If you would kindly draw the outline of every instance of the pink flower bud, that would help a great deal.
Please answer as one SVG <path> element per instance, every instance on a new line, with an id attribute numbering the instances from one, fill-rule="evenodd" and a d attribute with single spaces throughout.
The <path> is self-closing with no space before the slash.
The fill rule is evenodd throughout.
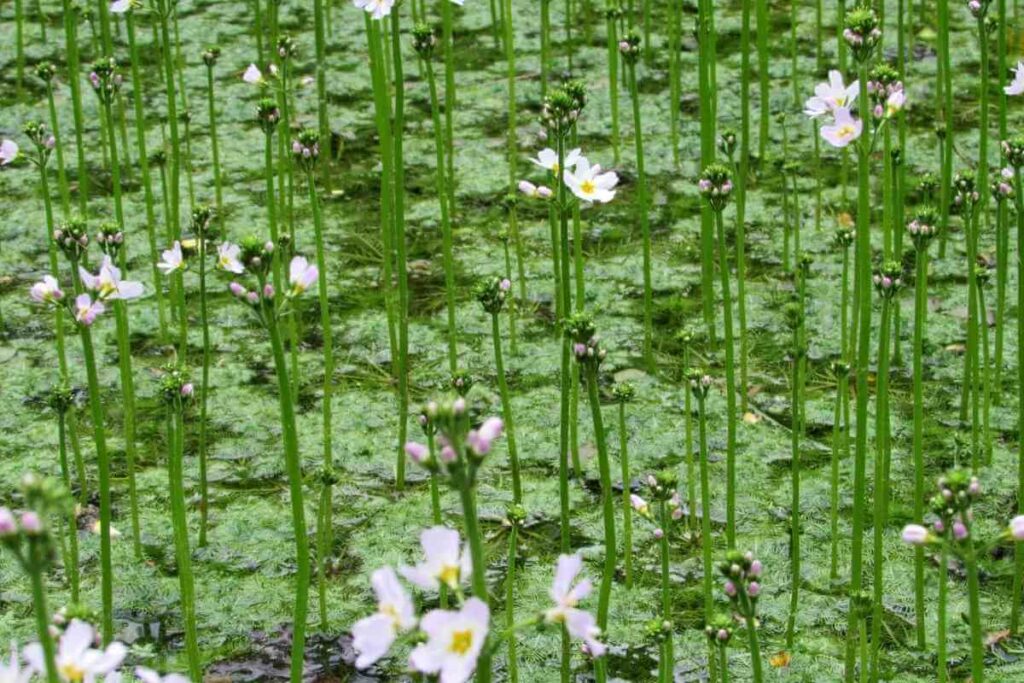
<path id="1" fill-rule="evenodd" d="M 724 591 L 728 597 L 735 597 L 737 593 L 736 585 L 731 581 L 726 581 L 724 585 Z"/>
<path id="2" fill-rule="evenodd" d="M 236 281 L 232 281 L 229 285 L 229 289 L 232 294 L 236 297 L 244 297 L 247 293 L 246 288 Z"/>
<path id="3" fill-rule="evenodd" d="M 763 570 L 763 566 L 760 560 L 753 560 L 748 573 L 752 577 L 759 577 Z"/>
<path id="4" fill-rule="evenodd" d="M 509 279 L 506 278 L 501 280 L 499 287 L 502 291 L 509 291 L 511 287 L 511 283 Z"/>
<path id="5" fill-rule="evenodd" d="M 264 298 L 269 299 L 273 299 L 275 294 L 274 286 L 270 283 L 265 283 L 263 290 L 263 294 Z"/>
<path id="6" fill-rule="evenodd" d="M 549 188 L 545 186 L 539 186 L 536 191 L 538 197 L 545 199 L 550 199 L 553 195 L 553 191 Z"/>
<path id="7" fill-rule="evenodd" d="M 457 456 L 453 448 L 447 445 L 441 448 L 440 454 L 440 458 L 443 462 L 448 463 L 455 461 Z"/>
<path id="8" fill-rule="evenodd" d="M 748 584 L 747 591 L 748 595 L 753 598 L 758 596 L 760 591 L 760 586 L 758 582 L 753 581 Z"/>
<path id="9" fill-rule="evenodd" d="M 956 521 L 953 525 L 953 535 L 956 540 L 963 540 L 967 537 L 968 533 L 967 528 L 961 521 Z"/>
<path id="10" fill-rule="evenodd" d="M 502 419 L 497 417 L 490 417 L 482 424 L 478 431 L 480 438 L 491 441 L 497 438 L 502 434 L 504 424 Z"/>
<path id="11" fill-rule="evenodd" d="M 409 441 L 404 446 L 406 454 L 416 463 L 421 463 L 427 459 L 429 452 L 426 446 L 417 442 Z"/>
<path id="12" fill-rule="evenodd" d="M 942 520 L 936 520 L 933 524 L 934 531 L 938 534 L 943 534 L 945 530 L 945 525 Z"/>
<path id="13" fill-rule="evenodd" d="M 467 405 L 465 399 L 460 397 L 453 402 L 452 407 L 453 411 L 456 415 L 460 415 L 465 413 Z"/>
<path id="14" fill-rule="evenodd" d="M 661 528 L 657 528 L 653 530 L 653 535 L 655 539 L 660 540 L 663 538 L 664 534 L 663 530 Z"/>
<path id="15" fill-rule="evenodd" d="M 1010 525 L 1010 529 L 1011 535 L 1015 541 L 1021 542 L 1024 541 L 1024 515 L 1018 515 L 1011 520 Z"/>
<path id="16" fill-rule="evenodd" d="M 725 629 L 718 629 L 717 636 L 718 640 L 723 642 L 729 640 L 729 632 Z"/>
<path id="17" fill-rule="evenodd" d="M 14 516 L 10 509 L 6 507 L 0 507 L 0 537 L 10 535 L 15 533 L 17 528 Z"/>
<path id="18" fill-rule="evenodd" d="M 904 527 L 902 534 L 902 538 L 904 542 L 913 545 L 923 545 L 928 542 L 929 536 L 928 530 L 922 525 L 911 524 Z"/>
<path id="19" fill-rule="evenodd" d="M 194 392 L 194 385 L 191 383 L 186 383 L 180 387 L 180 395 L 184 398 L 188 398 L 192 396 Z"/>
<path id="20" fill-rule="evenodd" d="M 246 293 L 246 299 L 250 304 L 254 305 L 258 304 L 259 300 L 259 296 L 257 292 L 253 291 Z"/>
<path id="21" fill-rule="evenodd" d="M 33 511 L 27 511 L 22 513 L 20 522 L 22 528 L 27 534 L 34 535 L 40 533 L 42 530 L 42 523 L 37 513 Z"/>

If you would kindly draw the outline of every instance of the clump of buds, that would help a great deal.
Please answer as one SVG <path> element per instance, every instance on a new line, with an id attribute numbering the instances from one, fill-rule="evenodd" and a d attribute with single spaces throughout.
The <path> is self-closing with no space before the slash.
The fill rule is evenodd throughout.
<path id="1" fill-rule="evenodd" d="M 201 239 L 207 237 L 213 224 L 214 208 L 208 205 L 203 204 L 193 207 L 190 218 L 190 226 L 194 235 Z"/>
<path id="2" fill-rule="evenodd" d="M 54 77 L 56 73 L 56 69 L 52 63 L 48 62 L 42 62 L 36 66 L 35 72 L 38 77 L 45 82 L 49 83 Z"/>
<path id="3" fill-rule="evenodd" d="M 5 506 L 0 506 L 0 543 L 9 550 L 23 569 L 29 573 L 45 571 L 53 561 L 57 544 L 51 533 L 51 528 L 47 521 L 55 515 L 65 513 L 69 510 L 71 502 L 70 496 L 62 484 L 57 481 L 30 473 L 25 475 L 21 482 L 23 506 L 20 511 L 14 511 Z"/>
<path id="4" fill-rule="evenodd" d="M 847 249 L 853 244 L 856 234 L 854 230 L 844 227 L 840 227 L 835 231 L 834 240 L 835 244 L 842 249 Z"/>
<path id="5" fill-rule="evenodd" d="M 216 63 L 221 53 L 220 47 L 214 46 L 208 46 L 203 51 L 201 55 L 202 60 L 206 66 L 212 68 Z"/>
<path id="6" fill-rule="evenodd" d="M 86 230 L 86 224 L 84 219 L 80 217 L 73 217 L 62 222 L 58 228 L 54 230 L 53 237 L 55 242 L 69 260 L 76 262 L 84 255 L 88 248 L 89 240 Z"/>
<path id="7" fill-rule="evenodd" d="M 699 401 L 703 401 L 707 396 L 713 383 L 710 375 L 703 371 L 693 368 L 687 369 L 687 379 L 694 397 Z"/>
<path id="8" fill-rule="evenodd" d="M 1014 189 L 1013 185 L 1015 177 L 1015 170 L 1009 167 L 1004 167 L 997 172 L 991 184 L 991 192 L 994 200 L 998 203 L 1014 197 Z"/>
<path id="9" fill-rule="evenodd" d="M 633 401 L 636 393 L 634 385 L 628 382 L 617 382 L 612 389 L 613 396 L 618 403 L 623 404 Z"/>
<path id="10" fill-rule="evenodd" d="M 966 4 L 973 17 L 983 19 L 987 13 L 991 0 L 969 0 Z"/>
<path id="11" fill-rule="evenodd" d="M 600 346 L 600 339 L 596 333 L 596 326 L 591 316 L 585 312 L 577 312 L 565 321 L 564 333 L 569 337 L 576 360 L 583 365 L 591 365 L 595 367 L 605 359 L 606 351 Z"/>
<path id="12" fill-rule="evenodd" d="M 315 130 L 306 128 L 300 131 L 297 138 L 292 143 L 292 151 L 294 158 L 298 164 L 304 167 L 307 171 L 311 171 L 315 166 L 319 156 L 320 151 L 319 142 L 319 133 Z"/>
<path id="13" fill-rule="evenodd" d="M 120 225 L 115 222 L 108 221 L 101 224 L 95 238 L 102 251 L 113 258 L 117 255 L 124 243 L 124 234 Z"/>
<path id="14" fill-rule="evenodd" d="M 280 120 L 281 114 L 276 101 L 269 98 L 263 98 L 258 103 L 256 109 L 257 120 L 264 133 L 268 135 L 272 134 Z"/>
<path id="15" fill-rule="evenodd" d="M 953 180 L 953 205 L 953 209 L 969 215 L 975 204 L 979 201 L 980 196 L 976 188 L 975 174 L 970 170 L 964 170 L 957 173 Z"/>
<path id="16" fill-rule="evenodd" d="M 919 209 L 913 219 L 907 224 L 906 229 L 918 251 L 926 249 L 931 240 L 938 233 L 938 213 L 934 207 L 928 206 Z"/>
<path id="17" fill-rule="evenodd" d="M 618 46 L 619 51 L 627 63 L 631 64 L 636 62 L 640 55 L 641 51 L 641 39 L 639 35 L 636 31 L 631 30 L 619 41 Z"/>
<path id="18" fill-rule="evenodd" d="M 567 135 L 572 125 L 579 119 L 582 107 L 576 96 L 565 85 L 548 95 L 542 107 L 541 116 L 542 125 L 554 135 L 561 137 Z"/>
<path id="19" fill-rule="evenodd" d="M 881 269 L 873 277 L 873 283 L 878 293 L 884 298 L 891 298 L 895 296 L 902 287 L 903 283 L 902 276 L 902 264 L 895 261 L 889 261 L 882 265 Z"/>
<path id="20" fill-rule="evenodd" d="M 905 97 L 903 84 L 899 77 L 898 71 L 888 64 L 880 63 L 873 68 L 866 86 L 873 106 L 873 114 L 876 119 L 890 118 L 901 111 L 905 102 Z"/>
<path id="21" fill-rule="evenodd" d="M 452 376 L 450 381 L 451 389 L 455 391 L 459 396 L 465 397 L 471 390 L 475 382 L 471 374 L 463 370 L 457 370 Z"/>
<path id="22" fill-rule="evenodd" d="M 434 456 L 426 445 L 413 441 L 407 442 L 404 447 L 407 455 L 416 463 L 434 472 L 445 474 L 453 485 L 459 488 L 475 481 L 476 472 L 485 457 L 490 451 L 494 442 L 502 435 L 504 424 L 500 417 L 489 417 L 477 426 L 472 425 L 466 400 L 462 395 L 428 403 L 422 411 L 421 424 L 429 426 L 436 431 L 439 450 Z"/>
<path id="23" fill-rule="evenodd" d="M 723 614 L 716 613 L 710 622 L 705 627 L 705 634 L 710 644 L 714 646 L 723 648 L 727 646 L 733 634 L 733 622 L 729 617 Z"/>
<path id="24" fill-rule="evenodd" d="M 845 19 L 845 26 L 843 30 L 843 38 L 853 53 L 854 58 L 859 62 L 863 62 L 870 58 L 882 36 L 876 12 L 870 6 L 861 6 L 847 12 Z"/>
<path id="25" fill-rule="evenodd" d="M 1016 170 L 1024 167 L 1024 134 L 1011 140 L 1004 140 L 1001 145 L 1003 153 L 1007 160 L 1008 165 Z"/>
<path id="26" fill-rule="evenodd" d="M 24 134 L 35 146 L 39 155 L 38 163 L 45 166 L 49 158 L 51 151 L 56 147 L 56 140 L 54 136 L 50 134 L 45 123 L 33 121 L 26 122 L 22 129 Z"/>
<path id="27" fill-rule="evenodd" d="M 421 58 L 428 60 L 432 57 L 434 49 L 437 41 L 432 28 L 428 25 L 424 23 L 419 23 L 412 30 L 414 49 Z"/>
<path id="28" fill-rule="evenodd" d="M 475 294 L 477 299 L 487 313 L 494 315 L 498 313 L 503 309 L 511 284 L 509 279 L 495 276 L 483 280 L 478 283 Z"/>
<path id="29" fill-rule="evenodd" d="M 719 137 L 718 146 L 720 151 L 727 157 L 731 159 L 737 146 L 737 135 L 735 131 L 731 129 L 724 129 Z"/>
<path id="30" fill-rule="evenodd" d="M 698 189 L 700 193 L 709 203 L 712 209 L 716 211 L 722 211 L 727 204 L 733 189 L 730 170 L 722 164 L 711 164 L 702 171 L 698 184 Z"/>
<path id="31" fill-rule="evenodd" d="M 520 192 L 529 197 L 537 199 L 550 199 L 553 195 L 553 191 L 544 185 L 538 186 L 526 180 L 521 180 L 518 185 Z"/>
<path id="32" fill-rule="evenodd" d="M 737 612 L 745 618 L 753 617 L 756 609 L 756 603 L 761 591 L 761 577 L 763 569 L 762 563 L 756 559 L 752 552 L 741 553 L 737 550 L 730 550 L 723 561 L 718 566 L 719 572 L 724 578 L 723 590 Z"/>
<path id="33" fill-rule="evenodd" d="M 277 51 L 279 57 L 283 59 L 291 59 L 296 53 L 296 47 L 292 38 L 287 35 L 283 35 L 278 38 Z"/>
<path id="34" fill-rule="evenodd" d="M 160 382 L 160 391 L 166 403 L 179 410 L 192 399 L 194 394 L 194 385 L 189 381 L 186 371 L 182 367 L 174 365 L 167 365 L 164 369 L 164 373 Z"/>
<path id="35" fill-rule="evenodd" d="M 94 63 L 88 77 L 93 89 L 102 103 L 109 104 L 122 85 L 122 78 L 117 69 L 117 64 L 113 57 L 98 60 Z"/>
<path id="36" fill-rule="evenodd" d="M 917 186 L 924 202 L 929 203 L 933 203 L 939 186 L 939 178 L 932 173 L 926 172 L 920 176 Z"/>

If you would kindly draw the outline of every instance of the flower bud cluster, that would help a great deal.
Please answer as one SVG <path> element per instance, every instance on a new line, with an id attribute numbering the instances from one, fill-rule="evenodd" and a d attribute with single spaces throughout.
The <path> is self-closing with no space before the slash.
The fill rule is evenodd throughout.
<path id="1" fill-rule="evenodd" d="M 869 6 L 861 6 L 847 12 L 845 19 L 845 26 L 843 32 L 843 38 L 851 49 L 854 57 L 858 62 L 864 62 L 870 58 L 882 35 L 879 25 L 878 17 L 875 11 Z"/>
<path id="2" fill-rule="evenodd" d="M 984 18 L 987 13 L 991 0 L 969 0 L 967 3 L 967 7 L 971 13 L 976 18 Z"/>
<path id="3" fill-rule="evenodd" d="M 991 192 L 994 199 L 997 203 L 1013 198 L 1015 193 L 1014 186 L 1015 172 L 1013 168 L 1008 167 L 1004 167 L 994 174 L 994 178 L 991 183 Z"/>
<path id="4" fill-rule="evenodd" d="M 694 397 L 699 401 L 703 401 L 707 396 L 710 390 L 712 383 L 712 377 L 704 371 L 693 368 L 687 369 L 687 379 Z"/>
<path id="5" fill-rule="evenodd" d="M 455 391 L 457 395 L 464 397 L 468 395 L 474 384 L 474 380 L 471 374 L 463 370 L 457 370 L 452 376 L 450 381 L 451 389 Z"/>
<path id="6" fill-rule="evenodd" d="M 193 207 L 190 218 L 190 228 L 194 235 L 201 239 L 205 238 L 209 235 L 213 222 L 214 212 L 214 208 L 208 205 L 203 204 Z"/>
<path id="7" fill-rule="evenodd" d="M 926 206 L 919 209 L 913 219 L 907 224 L 906 229 L 918 251 L 926 250 L 931 240 L 938 233 L 938 213 L 934 207 Z"/>
<path id="8" fill-rule="evenodd" d="M 174 365 L 167 365 L 164 369 L 164 373 L 160 383 L 161 394 L 166 402 L 173 407 L 180 408 L 194 396 L 194 386 L 189 380 L 184 368 Z"/>
<path id="9" fill-rule="evenodd" d="M 1024 136 L 1019 136 L 1011 140 L 1006 140 L 1001 143 L 1003 153 L 1007 160 L 1008 165 L 1016 170 L 1024 167 Z"/>
<path id="10" fill-rule="evenodd" d="M 29 121 L 25 123 L 22 130 L 25 135 L 35 146 L 39 154 L 44 165 L 48 159 L 51 151 L 56 147 L 56 139 L 53 135 L 49 133 L 48 128 L 44 122 Z"/>
<path id="11" fill-rule="evenodd" d="M 710 644 L 719 647 L 726 647 L 728 644 L 733 634 L 733 623 L 728 616 L 721 614 L 715 614 L 710 623 L 705 626 L 705 634 Z"/>
<path id="12" fill-rule="evenodd" d="M 975 174 L 970 170 L 964 170 L 957 173 L 953 180 L 953 209 L 963 213 L 968 213 L 973 210 L 974 205 L 979 201 L 980 196 L 976 188 Z"/>
<path id="13" fill-rule="evenodd" d="M 459 487 L 474 482 L 477 469 L 503 431 L 504 425 L 500 417 L 489 417 L 477 426 L 472 424 L 466 399 L 462 395 L 428 403 L 422 411 L 421 423 L 435 429 L 438 449 L 435 456 L 426 445 L 413 441 L 407 442 L 404 447 L 407 455 L 416 463 L 432 471 L 446 474 L 454 486 Z"/>
<path id="14" fill-rule="evenodd" d="M 276 101 L 270 98 L 263 98 L 258 103 L 256 109 L 257 120 L 261 128 L 265 134 L 272 134 L 281 118 L 281 114 Z"/>
<path id="15" fill-rule="evenodd" d="M 712 209 L 716 211 L 722 211 L 727 204 L 733 189 L 730 170 L 722 164 L 711 164 L 702 171 L 698 184 L 698 189 L 700 193 L 709 203 Z"/>
<path id="16" fill-rule="evenodd" d="M 503 308 L 511 286 L 510 281 L 506 278 L 495 276 L 483 280 L 478 283 L 475 294 L 477 299 L 487 313 L 494 315 L 500 312 Z"/>
<path id="17" fill-rule="evenodd" d="M 625 61 L 630 64 L 635 64 L 641 53 L 641 39 L 639 35 L 636 31 L 630 30 L 620 41 L 618 44 L 619 51 Z"/>
<path id="18" fill-rule="evenodd" d="M 731 159 L 737 146 L 738 137 L 735 131 L 731 129 L 724 129 L 720 135 L 718 145 L 719 150 L 727 157 Z"/>
<path id="19" fill-rule="evenodd" d="M 628 382 L 617 382 L 612 388 L 612 393 L 617 403 L 623 404 L 628 403 L 634 400 L 636 392 L 634 385 Z"/>
<path id="20" fill-rule="evenodd" d="M 418 23 L 412 30 L 414 49 L 421 58 L 428 60 L 432 57 L 437 42 L 432 28 L 428 25 L 423 23 Z"/>
<path id="21" fill-rule="evenodd" d="M 871 71 L 870 79 L 867 83 L 867 90 L 873 106 L 872 110 L 875 119 L 890 118 L 901 111 L 905 103 L 905 98 L 903 82 L 899 78 L 899 73 L 891 66 L 881 62 Z M 897 152 L 898 148 L 892 151 Z"/>
<path id="22" fill-rule="evenodd" d="M 752 552 L 741 553 L 737 550 L 730 550 L 718 567 L 720 573 L 725 579 L 723 590 L 735 609 L 745 618 L 755 616 L 756 602 L 761 590 L 760 578 L 763 570 L 762 563 L 754 557 Z"/>
<path id="23" fill-rule="evenodd" d="M 565 136 L 578 119 L 586 102 L 585 88 L 580 81 L 571 81 L 549 94 L 546 98 L 542 108 L 541 117 L 542 125 L 557 136 Z"/>
<path id="24" fill-rule="evenodd" d="M 293 140 L 292 145 L 292 151 L 295 161 L 307 171 L 311 171 L 315 166 L 319 156 L 320 151 L 319 142 L 319 132 L 312 129 L 304 129 L 299 132 L 297 139 Z"/>
<path id="25" fill-rule="evenodd" d="M 885 298 L 891 298 L 895 296 L 903 286 L 902 273 L 902 264 L 895 261 L 889 261 L 882 265 L 882 269 L 873 276 L 873 283 L 879 295 Z"/>
<path id="26" fill-rule="evenodd" d="M 102 103 L 109 104 L 122 85 L 122 77 L 117 69 L 117 64 L 114 58 L 110 57 L 95 61 L 88 77 L 94 91 Z"/>
<path id="27" fill-rule="evenodd" d="M 58 228 L 54 230 L 53 237 L 55 242 L 69 260 L 76 262 L 84 255 L 88 248 L 89 240 L 86 230 L 86 222 L 80 217 L 74 217 L 62 222 Z"/>
<path id="28" fill-rule="evenodd" d="M 207 46 L 201 54 L 202 60 L 206 66 L 212 68 L 216 63 L 219 58 L 221 51 L 218 46 Z"/>
<path id="29" fill-rule="evenodd" d="M 856 236 L 855 230 L 845 227 L 841 227 L 836 230 L 834 237 L 835 244 L 842 249 L 846 249 L 852 245 Z"/>
<path id="30" fill-rule="evenodd" d="M 606 358 L 606 351 L 600 346 L 600 338 L 596 333 L 596 326 L 591 315 L 586 312 L 577 312 L 569 317 L 564 323 L 564 332 L 569 338 L 572 345 L 572 351 L 577 361 L 582 365 L 591 365 L 596 368 Z"/>
<path id="31" fill-rule="evenodd" d="M 0 544 L 8 548 L 26 571 L 33 572 L 44 571 L 52 561 L 56 544 L 50 533 L 48 521 L 52 516 L 66 512 L 71 504 L 70 496 L 62 484 L 55 480 L 29 473 L 24 476 L 21 482 L 23 509 L 16 512 L 5 506 L 0 506 Z M 30 544 L 36 546 L 35 553 L 29 549 Z"/>
<path id="32" fill-rule="evenodd" d="M 112 257 L 116 256 L 124 244 L 124 234 L 120 225 L 112 221 L 107 221 L 100 225 L 95 239 L 104 253 Z"/>
<path id="33" fill-rule="evenodd" d="M 277 50 L 278 56 L 282 59 L 289 59 L 295 56 L 296 52 L 296 46 L 292 38 L 287 35 L 281 35 L 278 39 Z"/>

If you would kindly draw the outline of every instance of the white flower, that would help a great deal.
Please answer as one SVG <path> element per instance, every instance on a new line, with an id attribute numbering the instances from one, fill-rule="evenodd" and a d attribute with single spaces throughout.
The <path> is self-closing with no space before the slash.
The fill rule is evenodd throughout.
<path id="1" fill-rule="evenodd" d="M 97 293 L 99 299 L 120 299 L 124 300 L 137 298 L 143 295 L 143 285 L 139 282 L 120 279 L 121 272 L 113 263 L 109 255 L 105 255 L 98 274 L 94 276 L 79 265 L 79 272 L 85 287 Z"/>
<path id="2" fill-rule="evenodd" d="M 816 118 L 841 108 L 849 108 L 856 99 L 859 91 L 859 81 L 855 80 L 849 87 L 845 86 L 841 72 L 834 70 L 829 70 L 829 83 L 820 83 L 815 88 L 815 96 L 808 99 L 805 104 L 805 114 L 812 118 Z"/>
<path id="3" fill-rule="evenodd" d="M 593 202 L 606 203 L 612 200 L 615 195 L 614 189 L 618 181 L 617 175 L 613 172 L 603 173 L 599 164 L 591 165 L 586 157 L 580 156 L 576 163 L 574 172 L 565 171 L 565 185 L 581 200 L 589 203 Z"/>
<path id="4" fill-rule="evenodd" d="M 216 268 L 235 274 L 240 274 L 244 272 L 244 268 L 239 258 L 241 251 L 240 246 L 228 242 L 224 242 L 218 246 L 218 250 Z"/>
<path id="5" fill-rule="evenodd" d="M 34 284 L 30 290 L 30 298 L 37 303 L 55 303 L 63 299 L 64 294 L 59 285 L 58 281 L 50 275 L 44 275 L 42 280 Z"/>
<path id="6" fill-rule="evenodd" d="M 289 270 L 289 280 L 291 287 L 291 295 L 295 296 L 300 294 L 318 281 L 319 273 L 317 266 L 314 264 L 310 264 L 303 256 L 294 256 L 290 263 Z"/>
<path id="7" fill-rule="evenodd" d="M 29 669 L 21 669 L 16 643 L 12 642 L 10 659 L 6 664 L 0 659 L 0 683 L 28 683 L 33 671 Z"/>
<path id="8" fill-rule="evenodd" d="M 112 642 L 104 651 L 93 647 L 96 641 L 96 633 L 92 626 L 75 618 L 61 636 L 55 659 L 59 678 L 67 683 L 92 683 L 117 669 L 127 654 L 127 648 L 120 642 Z M 37 642 L 25 647 L 23 654 L 26 661 L 33 671 L 40 675 L 45 674 L 45 664 L 42 646 Z"/>
<path id="9" fill-rule="evenodd" d="M 162 676 L 157 672 L 144 667 L 136 667 L 135 672 L 135 676 L 143 683 L 190 683 L 188 678 L 180 674 L 173 673 Z M 109 680 L 104 683 L 110 683 Z"/>
<path id="10" fill-rule="evenodd" d="M 599 639 L 600 631 L 592 614 L 577 608 L 580 601 L 589 595 L 592 589 L 592 583 L 585 579 L 573 585 L 582 568 L 582 557 L 578 554 L 573 555 L 561 555 L 558 560 L 550 594 L 555 604 L 545 612 L 545 620 L 550 623 L 564 623 L 571 636 L 583 640 L 592 656 L 597 657 L 602 656 L 607 648 Z"/>
<path id="11" fill-rule="evenodd" d="M 263 82 L 263 75 L 259 68 L 253 63 L 251 63 L 244 72 L 242 77 L 243 81 L 252 84 L 259 84 Z"/>
<path id="12" fill-rule="evenodd" d="M 373 573 L 371 580 L 378 602 L 378 612 L 355 623 L 352 629 L 353 647 L 359 655 L 356 661 L 356 667 L 361 670 L 371 665 L 387 653 L 398 634 L 411 629 L 417 624 L 414 606 L 408 594 L 399 583 L 397 576 L 391 567 L 383 567 Z"/>
<path id="13" fill-rule="evenodd" d="M 424 590 L 437 590 L 442 583 L 452 589 L 456 589 L 461 581 L 468 578 L 472 570 L 471 558 L 468 549 L 460 555 L 460 539 L 457 531 L 440 526 L 436 526 L 423 530 L 420 539 L 425 561 L 415 567 L 401 566 L 398 570 L 407 580 Z"/>
<path id="14" fill-rule="evenodd" d="M 439 683 L 464 683 L 472 676 L 481 650 L 485 643 L 489 627 L 489 607 L 477 597 L 471 597 L 458 612 L 445 610 L 434 610 L 426 614 L 419 625 L 428 638 L 427 642 L 417 646 L 410 655 L 410 664 L 415 671 L 439 676 Z"/>
<path id="15" fill-rule="evenodd" d="M 1024 61 L 1018 61 L 1017 65 L 1015 69 L 1013 81 L 1009 85 L 1004 87 L 1004 91 L 1006 95 L 1013 96 L 1024 94 Z"/>
<path id="16" fill-rule="evenodd" d="M 133 0 L 113 0 L 110 4 L 109 11 L 116 14 L 122 14 L 133 8 Z"/>
<path id="17" fill-rule="evenodd" d="M 371 14 L 373 19 L 379 20 L 390 14 L 396 0 L 353 0 L 353 3 L 356 8 L 362 9 Z"/>
<path id="18" fill-rule="evenodd" d="M 887 99 L 885 110 L 885 114 L 887 118 L 890 118 L 902 111 L 905 105 L 905 95 L 902 90 L 898 90 L 891 93 Z"/>
<path id="19" fill-rule="evenodd" d="M 559 170 L 558 155 L 556 151 L 550 148 L 545 148 L 539 152 L 537 158 L 531 158 L 530 161 L 540 167 L 547 169 L 553 174 L 557 175 Z M 576 148 L 567 152 L 565 156 L 565 164 L 566 170 L 570 169 L 576 166 L 577 162 L 581 157 L 581 148 Z"/>
<path id="20" fill-rule="evenodd" d="M 840 148 L 844 147 L 860 137 L 863 127 L 863 122 L 852 117 L 848 109 L 844 108 L 835 109 L 833 123 L 821 127 L 820 131 L 821 137 L 835 147 Z"/>
<path id="21" fill-rule="evenodd" d="M 10 163 L 18 156 L 19 150 L 19 146 L 14 141 L 7 139 L 3 139 L 0 143 L 0 166 L 6 165 Z"/>
<path id="22" fill-rule="evenodd" d="M 184 269 L 184 259 L 181 247 L 181 243 L 175 240 L 171 249 L 162 251 L 162 260 L 156 265 L 159 269 L 168 275 L 175 271 Z"/>

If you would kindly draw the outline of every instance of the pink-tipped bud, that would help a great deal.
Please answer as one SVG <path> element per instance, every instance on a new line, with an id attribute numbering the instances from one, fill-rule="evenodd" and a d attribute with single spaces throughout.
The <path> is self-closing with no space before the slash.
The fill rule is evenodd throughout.
<path id="1" fill-rule="evenodd" d="M 545 186 L 538 186 L 536 192 L 537 196 L 543 199 L 550 199 L 553 195 L 553 191 L 549 187 Z"/>
<path id="2" fill-rule="evenodd" d="M 181 386 L 180 390 L 180 394 L 182 398 L 187 398 L 191 397 L 194 393 L 194 385 L 191 383 L 186 383 Z"/>
<path id="3" fill-rule="evenodd" d="M 490 417 L 482 424 L 478 431 L 479 437 L 488 441 L 492 441 L 496 439 L 502 434 L 504 424 L 501 418 L 495 417 Z"/>
<path id="4" fill-rule="evenodd" d="M 683 516 L 683 511 L 681 507 L 677 507 L 672 510 L 671 514 L 671 518 L 676 521 L 680 520 Z"/>
<path id="5" fill-rule="evenodd" d="M 452 406 L 453 412 L 457 415 L 461 415 L 465 413 L 467 406 L 465 399 L 460 397 L 453 402 Z"/>
<path id="6" fill-rule="evenodd" d="M 511 286 L 511 281 L 507 278 L 501 280 L 499 287 L 501 290 L 506 292 L 510 290 Z"/>
<path id="7" fill-rule="evenodd" d="M 1018 542 L 1024 542 L 1024 515 L 1018 515 L 1012 519 L 1009 526 L 1011 535 L 1014 540 Z"/>
<path id="8" fill-rule="evenodd" d="M 945 523 L 941 520 L 936 520 L 932 525 L 934 530 L 936 534 L 943 534 L 945 531 Z"/>
<path id="9" fill-rule="evenodd" d="M 747 587 L 747 592 L 749 596 L 753 598 L 758 596 L 760 591 L 760 586 L 758 582 L 752 580 Z"/>
<path id="10" fill-rule="evenodd" d="M 735 584 L 731 581 L 726 581 L 724 585 L 724 591 L 728 597 L 735 597 L 737 594 L 737 590 Z"/>
<path id="11" fill-rule="evenodd" d="M 664 531 L 660 528 L 655 528 L 653 532 L 653 535 L 656 540 L 660 540 L 662 539 L 664 535 Z"/>
<path id="12" fill-rule="evenodd" d="M 717 639 L 723 642 L 729 640 L 729 632 L 725 629 L 719 629 L 717 633 Z"/>
<path id="13" fill-rule="evenodd" d="M 6 507 L 0 507 L 0 537 L 6 536 L 16 533 L 17 527 L 14 516 L 10 509 Z"/>
<path id="14" fill-rule="evenodd" d="M 428 458 L 429 452 L 426 446 L 417 442 L 409 441 L 404 446 L 406 454 L 416 463 L 422 463 Z"/>
<path id="15" fill-rule="evenodd" d="M 247 292 L 246 288 L 236 281 L 232 281 L 229 285 L 229 289 L 233 296 L 241 298 L 245 296 L 249 292 Z"/>
<path id="16" fill-rule="evenodd" d="M 448 463 L 455 461 L 457 456 L 456 453 L 452 447 L 446 444 L 440 451 L 440 458 L 443 462 Z"/>
<path id="17" fill-rule="evenodd" d="M 246 299 L 250 304 L 255 305 L 259 303 L 259 297 L 258 293 L 254 291 L 246 292 Z"/>
<path id="18" fill-rule="evenodd" d="M 271 283 L 266 283 L 263 288 L 263 295 L 265 299 L 273 299 L 275 294 L 275 289 Z"/>
<path id="19" fill-rule="evenodd" d="M 763 566 L 760 560 L 752 560 L 748 574 L 752 577 L 759 577 L 763 570 Z"/>
<path id="20" fill-rule="evenodd" d="M 42 530 L 42 522 L 38 514 L 33 511 L 24 511 L 21 516 L 20 523 L 22 528 L 27 534 L 34 535 L 40 533 Z"/>
<path id="21" fill-rule="evenodd" d="M 902 532 L 902 538 L 904 542 L 913 545 L 923 545 L 929 541 L 929 532 L 925 527 L 915 524 L 911 524 L 905 526 Z"/>
<path id="22" fill-rule="evenodd" d="M 968 535 L 968 531 L 966 526 L 960 521 L 955 521 L 952 530 L 954 539 L 959 541 L 966 539 Z"/>

